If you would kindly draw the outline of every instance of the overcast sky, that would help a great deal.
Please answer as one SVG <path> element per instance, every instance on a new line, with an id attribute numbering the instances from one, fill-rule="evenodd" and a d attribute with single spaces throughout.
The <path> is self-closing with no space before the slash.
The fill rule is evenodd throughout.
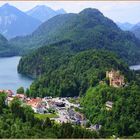
<path id="1" fill-rule="evenodd" d="M 135 23 L 140 22 L 140 1 L 121 1 L 108 1 L 104 2 L 98 1 L 77 1 L 76 2 L 72 1 L 35 1 L 5 1 L 7 2 L 0 1 L 0 6 L 4 5 L 2 4 L 8 3 L 14 6 L 23 11 L 26 11 L 32 8 L 37 5 L 46 5 L 56 10 L 57 9 L 63 8 L 64 10 L 68 12 L 77 13 L 85 8 L 89 8 L 89 7 L 98 9 L 106 16 L 110 18 L 116 22 L 126 22 Z"/>

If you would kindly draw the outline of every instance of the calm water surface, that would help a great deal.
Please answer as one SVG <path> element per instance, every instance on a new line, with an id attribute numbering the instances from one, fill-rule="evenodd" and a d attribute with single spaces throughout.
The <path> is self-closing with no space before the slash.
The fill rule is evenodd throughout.
<path id="1" fill-rule="evenodd" d="M 140 70 L 140 65 L 134 65 L 129 67 L 131 68 L 129 69 L 134 70 Z"/>
<path id="2" fill-rule="evenodd" d="M 17 56 L 15 57 L 10 57 L 4 58 L 0 58 L 0 89 L 9 89 L 15 92 L 19 87 L 23 86 L 25 88 L 29 87 L 33 80 L 27 77 L 20 74 L 18 74 L 17 69 L 18 64 L 20 59 L 21 58 Z"/>

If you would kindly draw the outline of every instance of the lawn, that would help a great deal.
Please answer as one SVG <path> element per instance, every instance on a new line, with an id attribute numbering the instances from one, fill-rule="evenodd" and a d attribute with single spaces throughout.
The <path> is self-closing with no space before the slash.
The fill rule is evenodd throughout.
<path id="1" fill-rule="evenodd" d="M 49 114 L 34 114 L 36 118 L 38 118 L 42 120 L 46 119 L 47 117 L 50 118 L 55 118 L 59 116 L 55 113 L 51 113 Z"/>

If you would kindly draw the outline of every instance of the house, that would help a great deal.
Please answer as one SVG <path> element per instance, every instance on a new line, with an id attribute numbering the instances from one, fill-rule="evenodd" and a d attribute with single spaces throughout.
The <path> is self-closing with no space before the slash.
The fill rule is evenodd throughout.
<path id="1" fill-rule="evenodd" d="M 47 96 L 43 98 L 47 100 L 48 99 L 52 99 L 52 96 Z"/>
<path id="2" fill-rule="evenodd" d="M 16 97 L 22 101 L 25 101 L 27 97 L 26 96 L 25 94 L 16 94 L 16 96 L 14 97 Z"/>
<path id="3" fill-rule="evenodd" d="M 78 112 L 76 112 L 75 115 L 76 119 L 81 120 L 79 121 L 83 121 L 85 119 L 83 114 L 82 114 Z"/>
<path id="4" fill-rule="evenodd" d="M 120 71 L 115 71 L 113 68 L 111 71 L 107 71 L 106 74 L 106 78 L 109 78 L 109 85 L 115 87 L 120 87 L 125 85 L 124 78 L 125 77 L 120 74 Z"/>
<path id="5" fill-rule="evenodd" d="M 27 97 L 26 100 L 26 102 L 31 100 L 31 98 Z"/>
<path id="6" fill-rule="evenodd" d="M 30 100 L 25 103 L 30 106 L 31 106 L 35 113 L 38 113 L 43 114 L 45 110 L 45 106 L 43 105 L 42 104 L 42 99 L 40 98 L 35 98 L 34 100 L 34 98 Z"/>
<path id="7" fill-rule="evenodd" d="M 54 101 L 48 100 L 47 103 L 49 107 L 50 108 L 56 110 L 56 106 Z"/>
<path id="8" fill-rule="evenodd" d="M 10 90 L 6 90 L 5 92 L 7 93 L 9 97 L 11 97 L 15 94 Z"/>
<path id="9" fill-rule="evenodd" d="M 78 112 L 76 112 L 72 109 L 70 108 L 67 110 L 68 114 L 68 115 L 72 123 L 76 124 L 80 124 L 83 125 L 84 123 L 85 118 L 84 115 Z"/>
<path id="10" fill-rule="evenodd" d="M 80 122 L 82 126 L 86 127 L 88 121 L 85 119 Z"/>
<path id="11" fill-rule="evenodd" d="M 55 102 L 55 105 L 58 107 L 65 107 L 65 103 L 61 102 Z"/>
<path id="12" fill-rule="evenodd" d="M 107 101 L 106 104 L 106 108 L 107 110 L 111 110 L 113 105 L 113 102 L 109 101 Z"/>
<path id="13" fill-rule="evenodd" d="M 99 131 L 101 129 L 102 125 L 98 124 L 93 125 L 95 126 L 91 125 L 88 129 L 96 131 Z"/>
<path id="14" fill-rule="evenodd" d="M 8 97 L 11 97 L 15 94 L 10 90 L 0 90 L 0 93 L 6 93 Z"/>
<path id="15" fill-rule="evenodd" d="M 14 98 L 15 97 L 7 97 L 6 101 L 6 105 L 9 105 L 10 103 Z"/>
<path id="16" fill-rule="evenodd" d="M 42 105 L 46 105 L 45 106 L 47 109 L 50 108 L 49 104 L 47 100 L 43 98 L 42 101 Z"/>

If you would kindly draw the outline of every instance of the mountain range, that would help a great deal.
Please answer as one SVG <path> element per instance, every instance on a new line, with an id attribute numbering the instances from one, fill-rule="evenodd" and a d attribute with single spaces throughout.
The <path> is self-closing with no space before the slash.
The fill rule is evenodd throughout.
<path id="1" fill-rule="evenodd" d="M 59 14 L 65 14 L 66 13 L 64 9 L 60 9 L 55 11 L 56 10 L 51 9 L 51 8 L 44 5 L 39 5 L 26 12 L 26 14 L 43 22 Z"/>
<path id="2" fill-rule="evenodd" d="M 40 21 L 36 19 L 29 16 L 23 12 L 12 6 L 8 4 L 6 4 L 1 7 L 0 8 L 0 33 L 4 35 L 5 37 L 10 38 L 17 36 L 19 36 L 20 34 L 20 36 L 29 34 L 38 27 L 41 23 Z"/>
<path id="3" fill-rule="evenodd" d="M 19 53 L 27 52 L 45 45 L 45 46 L 51 44 L 62 41 L 69 41 L 72 45 L 71 46 L 72 50 L 76 51 L 90 49 L 90 48 L 103 49 L 110 50 L 116 53 L 130 64 L 131 63 L 138 63 L 139 59 L 138 55 L 140 52 L 140 42 L 132 33 L 123 31 L 111 20 L 105 17 L 99 10 L 95 9 L 87 8 L 82 11 L 78 14 L 66 14 L 58 15 L 50 19 L 42 24 L 31 34 L 27 36 L 23 37 L 17 37 L 11 40 L 10 41 L 11 44 L 18 47 L 22 51 Z"/>
<path id="4" fill-rule="evenodd" d="M 140 42 L 132 33 L 126 31 L 122 31 L 113 21 L 103 15 L 99 10 L 95 9 L 87 8 L 77 14 L 69 13 L 71 14 L 63 14 L 57 15 L 48 20 L 43 23 L 36 29 L 31 34 L 24 36 L 18 36 L 8 41 L 12 49 L 18 55 L 22 55 L 30 52 L 33 50 L 38 48 L 42 46 L 45 46 L 59 42 L 69 42 L 70 46 L 69 46 L 72 50 L 77 51 L 85 50 L 93 48 L 96 49 L 102 49 L 109 50 L 114 52 L 130 64 L 135 64 L 139 62 L 139 54 L 140 50 L 139 46 Z M 15 13 L 17 12 L 19 16 L 21 15 L 26 18 L 31 17 L 21 12 L 17 9 L 12 6 L 5 4 L 0 8 L 7 9 L 8 6 L 8 13 L 7 10 L 3 13 L 3 15 L 7 15 L 11 10 L 14 14 Z M 16 29 L 20 28 L 22 30 L 24 29 L 20 27 L 16 26 Z M 15 26 L 14 22 L 11 27 Z M 1 54 L 2 56 L 7 54 Z M 15 28 L 11 28 L 11 29 L 15 29 Z M 30 18 L 34 19 L 33 17 Z"/>
<path id="5" fill-rule="evenodd" d="M 34 8 L 26 12 L 24 12 L 20 10 L 15 7 L 10 5 L 7 3 L 8 4 L 4 4 L 1 8 L 0 6 L 0 33 L 4 35 L 5 37 L 9 39 L 18 36 L 24 36 L 30 34 L 43 22 L 56 15 L 65 13 L 66 12 L 62 9 L 60 9 L 56 11 L 46 6 L 37 6 Z M 22 25 L 22 29 L 21 27 Z"/>

